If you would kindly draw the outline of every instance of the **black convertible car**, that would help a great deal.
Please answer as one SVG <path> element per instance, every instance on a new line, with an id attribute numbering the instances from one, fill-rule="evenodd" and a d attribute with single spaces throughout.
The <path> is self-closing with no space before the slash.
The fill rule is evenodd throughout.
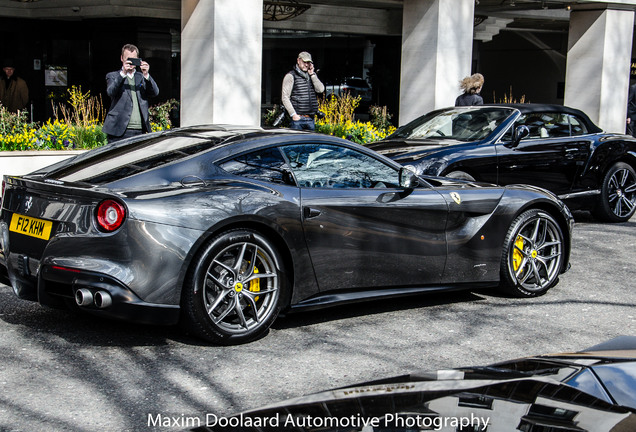
<path id="1" fill-rule="evenodd" d="M 630 219 L 636 209 L 636 140 L 630 136 L 603 132 L 581 111 L 563 106 L 534 104 L 446 108 L 429 113 L 400 128 L 385 140 L 368 145 L 373 149 L 405 165 L 414 165 L 418 174 L 439 175 L 504 185 L 521 183 L 539 186 L 554 192 L 573 209 L 591 210 L 599 219 L 614 222 L 623 222 Z"/>
<path id="2" fill-rule="evenodd" d="M 568 268 L 573 219 L 567 207 L 548 191 L 526 186 L 499 187 L 443 178 L 421 177 L 362 146 L 326 135 L 220 126 L 200 126 L 147 135 L 100 148 L 25 176 L 5 176 L 0 217 L 0 268 L 18 296 L 52 307 L 70 305 L 96 314 L 149 323 L 174 324 L 180 320 L 190 331 L 207 340 L 227 344 L 249 341 L 264 334 L 281 310 L 314 308 L 352 301 L 426 292 L 500 285 L 514 295 L 531 297 L 545 293 Z"/>

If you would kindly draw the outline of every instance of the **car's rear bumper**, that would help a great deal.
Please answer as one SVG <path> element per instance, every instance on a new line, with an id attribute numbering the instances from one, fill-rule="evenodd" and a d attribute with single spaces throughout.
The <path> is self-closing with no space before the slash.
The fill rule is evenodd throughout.
<path id="1" fill-rule="evenodd" d="M 11 270 L 7 270 L 6 263 L 2 262 L 2 269 L 7 276 L 7 283 L 11 285 L 16 295 L 21 299 L 36 301 L 43 305 L 51 307 L 60 307 L 66 304 L 77 304 L 76 297 L 78 290 L 84 290 L 86 303 L 78 307 L 87 312 L 96 315 L 144 324 L 163 325 L 169 325 L 176 324 L 179 319 L 180 309 L 179 305 L 155 304 L 143 301 L 127 287 L 115 279 L 107 275 L 73 268 L 51 265 L 38 266 L 34 259 L 25 257 L 21 259 L 18 256 L 17 265 L 11 265 Z M 94 300 L 98 297 L 110 300 L 105 305 Z M 31 274 L 29 269 L 40 267 L 39 275 Z"/>

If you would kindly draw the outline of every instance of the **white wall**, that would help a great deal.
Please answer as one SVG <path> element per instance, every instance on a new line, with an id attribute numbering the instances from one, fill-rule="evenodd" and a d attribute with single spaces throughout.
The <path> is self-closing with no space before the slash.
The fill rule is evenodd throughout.
<path id="1" fill-rule="evenodd" d="M 182 0 L 181 70 L 181 126 L 212 123 L 227 123 L 245 125 L 260 125 L 262 46 L 262 0 Z"/>

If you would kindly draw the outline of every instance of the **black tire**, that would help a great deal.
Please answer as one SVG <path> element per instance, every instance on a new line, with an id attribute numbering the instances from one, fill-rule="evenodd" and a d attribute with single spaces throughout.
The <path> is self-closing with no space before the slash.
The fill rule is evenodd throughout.
<path id="1" fill-rule="evenodd" d="M 605 175 L 601 188 L 601 193 L 599 201 L 594 212 L 596 217 L 601 220 L 609 222 L 626 222 L 633 216 L 636 209 L 636 174 L 633 168 L 626 163 L 618 162 L 611 167 Z"/>
<path id="2" fill-rule="evenodd" d="M 463 171 L 453 171 L 445 175 L 446 177 L 455 179 L 471 181 L 475 181 L 475 178 L 469 174 Z"/>
<path id="3" fill-rule="evenodd" d="M 557 283 L 563 266 L 564 248 L 564 238 L 561 228 L 552 216 L 545 212 L 537 209 L 532 209 L 521 214 L 514 220 L 509 229 L 505 239 L 501 260 L 501 289 L 517 297 L 534 297 L 542 295 Z"/>
<path id="4" fill-rule="evenodd" d="M 260 234 L 248 229 L 234 229 L 221 234 L 211 240 L 194 259 L 192 268 L 185 282 L 182 298 L 182 323 L 189 331 L 208 341 L 224 345 L 232 345 L 248 342 L 264 336 L 278 315 L 286 298 L 286 285 L 283 260 L 273 244 Z"/>

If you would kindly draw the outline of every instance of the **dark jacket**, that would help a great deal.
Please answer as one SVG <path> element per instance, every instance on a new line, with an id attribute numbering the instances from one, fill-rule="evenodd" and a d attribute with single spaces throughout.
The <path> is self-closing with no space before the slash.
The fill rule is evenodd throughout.
<path id="1" fill-rule="evenodd" d="M 636 84 L 629 86 L 628 100 L 627 115 L 632 121 L 636 120 Z"/>
<path id="2" fill-rule="evenodd" d="M 464 93 L 456 98 L 455 106 L 468 106 L 483 105 L 483 98 L 478 94 L 470 94 Z"/>
<path id="3" fill-rule="evenodd" d="M 290 96 L 290 100 L 297 114 L 302 115 L 314 115 L 318 110 L 318 103 L 315 89 L 310 77 L 302 75 L 295 69 L 290 72 L 294 78 L 294 85 Z"/>
<path id="4" fill-rule="evenodd" d="M 28 103 L 29 98 L 27 85 L 25 81 L 14 74 L 11 78 L 3 77 L 0 81 L 0 103 L 8 110 L 15 113 L 19 110 L 24 110 Z"/>
<path id="5" fill-rule="evenodd" d="M 121 76 L 120 71 L 111 72 L 106 75 L 107 89 L 107 93 L 111 98 L 111 105 L 103 125 L 102 130 L 106 134 L 114 136 L 119 136 L 123 135 L 128 125 L 131 115 L 133 107 L 131 92 L 127 85 L 127 78 Z M 149 105 L 148 98 L 159 95 L 159 88 L 151 75 L 148 80 L 144 78 L 141 72 L 134 72 L 135 88 L 141 113 L 144 132 L 150 132 L 151 130 L 149 119 Z"/>

